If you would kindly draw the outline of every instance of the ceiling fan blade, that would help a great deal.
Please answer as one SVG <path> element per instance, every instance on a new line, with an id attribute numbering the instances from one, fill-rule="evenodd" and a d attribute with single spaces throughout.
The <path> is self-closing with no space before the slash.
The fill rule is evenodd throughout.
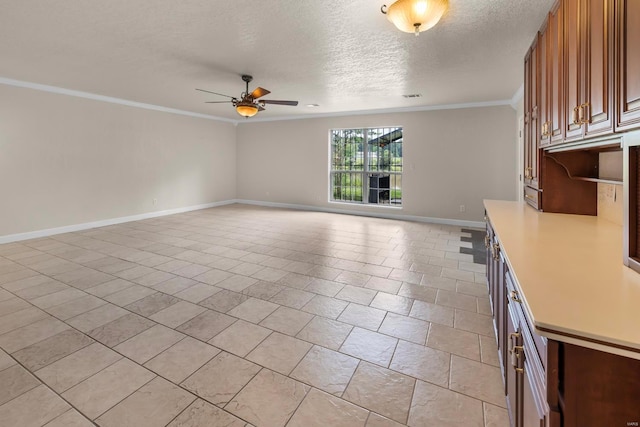
<path id="1" fill-rule="evenodd" d="M 272 93 L 270 91 L 260 87 L 257 87 L 251 94 L 251 96 L 255 99 L 257 99 L 270 93 Z"/>
<path id="2" fill-rule="evenodd" d="M 204 103 L 211 103 L 215 104 L 220 103 L 232 103 L 232 101 L 208 101 Z"/>
<path id="3" fill-rule="evenodd" d="M 227 95 L 210 91 L 196 88 L 196 90 L 208 93 L 213 94 L 230 98 L 234 98 L 231 96 Z"/>
<path id="4" fill-rule="evenodd" d="M 293 101 L 273 100 L 261 100 L 260 102 L 267 104 L 282 105 L 292 106 L 296 106 L 298 105 L 298 101 Z"/>

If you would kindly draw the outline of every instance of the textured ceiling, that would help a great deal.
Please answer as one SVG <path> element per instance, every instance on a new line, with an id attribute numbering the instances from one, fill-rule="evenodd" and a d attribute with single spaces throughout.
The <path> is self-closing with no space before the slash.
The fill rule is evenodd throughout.
<path id="1" fill-rule="evenodd" d="M 250 88 L 261 86 L 273 92 L 266 98 L 300 100 L 299 107 L 269 106 L 259 117 L 267 118 L 341 112 L 483 102 L 510 99 L 521 85 L 524 54 L 554 0 L 450 0 L 450 9 L 437 26 L 419 36 L 399 32 L 379 11 L 385 0 L 226 0 L 0 0 L 0 77 L 49 85 L 233 119 L 239 118 L 229 104 L 207 104 L 203 102 L 225 99 L 195 91 L 200 88 L 236 96 L 245 89 L 239 75 L 246 73 L 255 76 Z M 405 99 L 402 94 L 422 93 L 422 98 Z M 313 109 L 304 105 L 313 103 L 321 106 Z"/>

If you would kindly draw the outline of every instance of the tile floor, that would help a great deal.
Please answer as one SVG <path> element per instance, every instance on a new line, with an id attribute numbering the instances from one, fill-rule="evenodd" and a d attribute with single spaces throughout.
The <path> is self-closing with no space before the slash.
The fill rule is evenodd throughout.
<path id="1" fill-rule="evenodd" d="M 457 227 L 321 213 L 234 205 L 100 228 L 0 246 L 0 426 L 113 426 L 268 427 L 359 426 L 364 427 L 431 426 L 504 427 L 508 422 L 485 282 L 484 267 L 459 248 L 471 249 L 470 236 Z"/>

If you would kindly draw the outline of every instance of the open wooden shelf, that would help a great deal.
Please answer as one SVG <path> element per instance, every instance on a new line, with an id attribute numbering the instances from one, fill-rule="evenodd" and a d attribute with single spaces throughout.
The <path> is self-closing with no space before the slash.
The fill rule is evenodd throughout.
<path id="1" fill-rule="evenodd" d="M 571 177 L 571 179 L 583 181 L 593 182 L 600 183 L 608 184 L 621 185 L 623 184 L 623 181 L 620 179 L 593 178 L 589 177 L 573 176 L 575 177 Z"/>

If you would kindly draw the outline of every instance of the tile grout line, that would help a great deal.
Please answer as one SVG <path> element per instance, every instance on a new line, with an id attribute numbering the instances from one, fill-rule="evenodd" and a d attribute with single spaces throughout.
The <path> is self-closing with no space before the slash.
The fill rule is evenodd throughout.
<path id="1" fill-rule="evenodd" d="M 385 313 L 385 317 L 386 317 L 388 313 L 389 312 Z M 143 285 L 141 286 L 145 286 L 149 288 L 149 286 Z M 182 247 L 181 246 L 181 249 L 184 249 Z M 158 242 L 154 242 L 154 244 L 156 243 Z M 107 256 L 111 256 L 113 255 L 109 255 Z M 128 262 L 130 261 L 126 260 L 124 261 L 128 261 Z M 393 337 L 396 338 L 397 340 L 397 337 Z M 65 244 L 67 243 L 65 242 L 64 242 Z M 188 249 L 184 248 L 186 250 Z M 136 267 L 131 267 L 134 268 Z M 397 343 L 396 346 L 397 348 Z M 125 245 L 124 247 L 126 247 Z M 123 306 L 122 308 L 124 308 Z M 85 249 L 86 249 L 86 248 L 85 247 Z M 175 259 L 175 258 L 174 257 L 174 259 Z M 137 263 L 136 262 L 136 264 L 137 264 Z M 375 264 L 374 263 L 374 265 L 375 265 Z M 151 266 L 151 268 L 152 268 L 152 267 Z M 116 277 L 117 277 L 117 276 L 116 275 Z M 370 280 L 370 279 L 369 278 L 369 280 Z M 73 287 L 73 286 L 72 285 L 72 287 Z M 117 305 L 116 304 L 116 306 L 117 306 Z M 343 309 L 343 311 L 344 311 L 344 310 Z M 342 312 L 341 311 L 341 313 L 342 313 Z M 143 317 L 144 317 L 144 316 L 143 315 Z M 322 315 L 322 317 L 323 317 L 323 316 Z M 408 316 L 407 315 L 407 317 L 408 317 Z M 66 322 L 65 321 L 65 323 L 66 323 Z M 172 329 L 173 329 L 173 328 L 172 327 Z M 312 344 L 313 344 L 313 343 L 312 342 Z M 258 345 L 259 345 L 259 344 L 258 343 Z M 314 345 L 315 345 L 315 344 L 314 343 Z M 426 344 L 425 343 L 425 345 L 426 345 Z M 395 350 L 394 351 L 395 353 Z"/>

